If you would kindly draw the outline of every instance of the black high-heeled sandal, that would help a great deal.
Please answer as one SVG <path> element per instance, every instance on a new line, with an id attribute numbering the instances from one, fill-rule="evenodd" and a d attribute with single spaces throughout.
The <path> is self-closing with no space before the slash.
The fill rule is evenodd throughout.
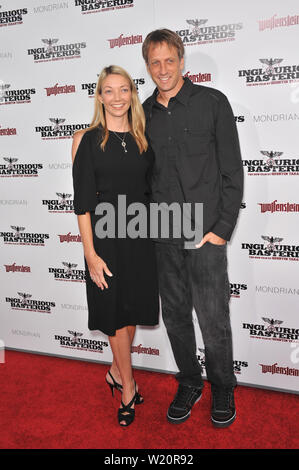
<path id="1" fill-rule="evenodd" d="M 119 391 L 122 392 L 122 385 L 115 381 L 115 380 L 110 371 L 108 371 L 108 373 L 110 376 L 113 382 L 114 383 L 110 383 L 107 379 L 107 378 L 105 379 L 107 384 L 108 384 L 111 390 L 112 395 L 114 398 L 114 388 Z"/>
<path id="2" fill-rule="evenodd" d="M 122 389 L 123 389 L 122 385 L 117 382 L 116 381 L 112 375 L 110 371 L 108 371 L 108 373 L 111 378 L 113 382 L 114 383 L 110 383 L 106 377 L 106 381 L 109 386 L 111 390 L 112 395 L 114 398 L 114 389 L 115 389 L 122 393 Z M 135 404 L 137 404 L 138 405 L 143 403 L 144 401 L 144 399 L 139 392 L 136 391 L 136 399 Z M 136 388 L 136 381 L 135 383 L 135 390 Z"/>
<path id="3" fill-rule="evenodd" d="M 121 426 L 126 427 L 130 425 L 134 420 L 135 416 L 135 410 L 132 406 L 136 401 L 136 381 L 135 384 L 135 392 L 133 397 L 131 401 L 126 405 L 121 401 L 122 408 L 118 408 L 118 421 L 120 425 Z M 124 425 L 122 422 L 123 420 L 125 423 Z"/>

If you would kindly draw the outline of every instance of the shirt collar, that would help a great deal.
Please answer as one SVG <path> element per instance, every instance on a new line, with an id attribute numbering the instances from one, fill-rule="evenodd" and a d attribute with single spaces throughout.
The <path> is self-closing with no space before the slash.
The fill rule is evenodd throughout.
<path id="1" fill-rule="evenodd" d="M 184 83 L 179 91 L 172 99 L 175 99 L 182 103 L 182 104 L 187 105 L 190 96 L 192 91 L 193 84 L 188 77 L 183 77 Z M 150 102 L 151 107 L 151 109 L 156 102 L 156 98 L 158 93 L 158 88 L 156 87 L 151 97 L 151 104 Z"/>

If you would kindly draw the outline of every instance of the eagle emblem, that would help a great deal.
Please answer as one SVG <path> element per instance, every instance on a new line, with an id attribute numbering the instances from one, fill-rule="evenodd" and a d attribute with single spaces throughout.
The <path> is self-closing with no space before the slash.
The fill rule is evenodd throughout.
<path id="1" fill-rule="evenodd" d="M 21 298 L 22 297 L 21 305 L 25 305 L 30 303 L 28 301 L 32 296 L 33 295 L 29 294 L 18 292 L 18 294 Z"/>
<path id="2" fill-rule="evenodd" d="M 68 330 L 68 331 L 72 336 L 73 334 L 72 342 L 77 343 L 78 343 L 78 341 L 79 337 L 83 336 L 83 333 L 79 333 L 74 331 Z"/>
<path id="3" fill-rule="evenodd" d="M 7 157 L 3 157 L 6 162 L 8 162 L 7 169 L 8 170 L 12 170 L 13 168 L 13 163 L 17 161 L 19 159 L 17 158 Z"/>
<path id="4" fill-rule="evenodd" d="M 262 73 L 265 75 L 272 75 L 275 73 L 274 68 L 275 65 L 279 64 L 284 60 L 282 59 L 275 59 L 269 58 L 271 59 L 259 59 L 261 63 L 266 64 L 267 66 L 266 70 Z"/>
<path id="5" fill-rule="evenodd" d="M 53 45 L 57 43 L 59 39 L 42 39 L 41 41 L 49 46 L 47 47 L 46 52 L 47 53 L 52 53 L 54 52 Z"/>
<path id="6" fill-rule="evenodd" d="M 275 241 L 276 242 L 280 243 L 283 239 L 284 238 L 275 237 L 261 236 L 262 239 L 268 242 L 269 242 L 266 248 L 267 250 L 271 252 L 276 251 Z"/>
<path id="7" fill-rule="evenodd" d="M 209 20 L 207 19 L 202 19 L 200 20 L 197 19 L 193 20 L 186 20 L 187 23 L 195 27 L 194 28 L 192 31 L 192 34 L 196 36 L 199 36 L 200 34 L 200 26 L 204 24 Z"/>
<path id="8" fill-rule="evenodd" d="M 53 131 L 54 132 L 58 132 L 61 126 L 61 124 L 65 122 L 65 119 L 53 118 L 49 118 L 50 121 L 54 124 Z"/>
<path id="9" fill-rule="evenodd" d="M 10 89 L 10 84 L 1 84 L 0 87 L 0 102 L 3 102 L 5 98 L 6 94 L 6 90 L 7 91 L 9 87 Z"/>
<path id="10" fill-rule="evenodd" d="M 67 205 L 67 198 L 71 197 L 71 194 L 65 193 L 60 193 L 56 192 L 57 196 L 61 198 L 61 200 L 59 202 L 60 205 L 65 206 Z"/>
<path id="11" fill-rule="evenodd" d="M 78 265 L 76 264 L 64 262 L 61 263 L 65 266 L 66 266 L 67 270 L 66 268 L 66 274 L 72 274 L 72 268 L 74 268 Z"/>
<path id="12" fill-rule="evenodd" d="M 20 238 L 20 232 L 26 229 L 24 228 L 26 227 L 12 226 L 10 227 L 14 230 L 16 230 L 16 233 L 14 235 L 14 239 L 17 240 Z"/>
<path id="13" fill-rule="evenodd" d="M 282 155 L 284 153 L 282 152 L 277 152 L 269 151 L 271 152 L 265 151 L 260 151 L 263 156 L 268 157 L 268 158 L 263 166 L 272 167 L 278 164 L 276 162 L 274 159 Z"/>
<path id="14" fill-rule="evenodd" d="M 283 321 L 271 319 L 264 317 L 262 317 L 262 320 L 267 323 L 269 324 L 269 325 L 266 330 L 266 331 L 273 332 L 275 331 L 275 325 L 279 325 L 283 323 Z"/>

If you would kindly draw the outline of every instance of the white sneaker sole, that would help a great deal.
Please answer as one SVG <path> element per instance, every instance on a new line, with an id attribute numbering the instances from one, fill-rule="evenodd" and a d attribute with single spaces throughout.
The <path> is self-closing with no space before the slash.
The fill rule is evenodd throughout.
<path id="1" fill-rule="evenodd" d="M 229 420 L 225 421 L 218 421 L 212 418 L 211 416 L 212 423 L 213 423 L 215 427 L 223 428 L 228 426 L 233 423 L 236 417 L 236 410 L 234 414 Z"/>
<path id="2" fill-rule="evenodd" d="M 169 416 L 167 411 L 167 418 L 170 423 L 173 423 L 178 424 L 184 422 L 189 418 L 191 414 L 191 409 L 187 414 L 182 417 L 178 418 L 174 418 Z M 195 402 L 193 406 L 192 407 L 198 402 L 199 402 L 202 396 L 202 394 Z"/>

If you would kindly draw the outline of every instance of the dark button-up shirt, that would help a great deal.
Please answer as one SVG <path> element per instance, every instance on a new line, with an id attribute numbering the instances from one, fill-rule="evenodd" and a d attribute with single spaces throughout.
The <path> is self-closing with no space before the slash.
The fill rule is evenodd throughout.
<path id="1" fill-rule="evenodd" d="M 153 201 L 159 203 L 164 202 L 168 204 L 175 202 L 203 203 L 203 234 L 211 231 L 222 238 L 229 240 L 235 227 L 242 199 L 243 185 L 243 168 L 237 131 L 234 116 L 230 105 L 225 95 L 218 90 L 208 87 L 193 84 L 188 78 L 184 78 L 184 84 L 175 97 L 170 98 L 167 108 L 156 101 L 158 89 L 143 103 L 147 123 L 146 128 L 147 135 L 155 154 L 155 162 L 152 183 Z M 182 239 L 173 239 L 173 242 L 182 243 Z"/>

